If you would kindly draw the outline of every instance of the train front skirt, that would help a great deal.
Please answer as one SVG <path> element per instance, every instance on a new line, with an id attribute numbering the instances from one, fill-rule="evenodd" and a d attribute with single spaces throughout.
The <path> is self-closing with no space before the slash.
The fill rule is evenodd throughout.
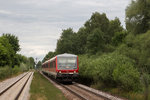
<path id="1" fill-rule="evenodd" d="M 61 81 L 74 81 L 78 80 L 78 75 L 79 77 L 78 73 L 57 73 L 57 75 L 56 80 Z"/>

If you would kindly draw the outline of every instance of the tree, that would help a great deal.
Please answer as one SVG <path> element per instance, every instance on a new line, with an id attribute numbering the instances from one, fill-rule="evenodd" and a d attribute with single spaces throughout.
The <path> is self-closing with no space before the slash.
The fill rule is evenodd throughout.
<path id="1" fill-rule="evenodd" d="M 33 57 L 29 57 L 28 59 L 29 59 L 30 68 L 33 69 L 35 65 L 35 62 Z"/>
<path id="2" fill-rule="evenodd" d="M 126 8 L 126 27 L 128 31 L 133 33 L 135 34 L 144 33 L 148 30 L 150 29 L 150 9 L 149 11 L 150 7 L 150 0 L 135 0 L 137 1 L 132 0 L 131 4 Z"/>
<path id="3" fill-rule="evenodd" d="M 41 60 L 40 62 L 39 60 L 36 66 L 36 70 L 37 69 L 41 68 L 42 64 Z"/>
<path id="4" fill-rule="evenodd" d="M 143 34 L 137 35 L 136 36 L 132 34 L 129 34 L 125 39 L 125 43 L 127 44 L 122 44 L 118 49 L 117 47 L 117 52 L 120 52 L 120 54 L 123 54 L 129 57 L 130 58 L 135 60 L 136 64 L 136 66 L 141 73 L 145 72 L 150 73 L 150 54 L 149 56 L 150 48 L 150 31 L 147 32 Z"/>
<path id="5" fill-rule="evenodd" d="M 115 19 L 110 21 L 109 24 L 109 36 L 112 37 L 117 33 L 123 31 L 123 26 L 122 28 L 121 23 L 119 19 L 119 18 L 116 17 Z"/>
<path id="6" fill-rule="evenodd" d="M 12 47 L 16 54 L 20 49 L 20 47 L 18 37 L 15 36 L 15 35 L 8 33 L 4 34 L 2 35 L 4 36 L 1 36 L 7 38 L 9 43 L 10 43 Z"/>
<path id="7" fill-rule="evenodd" d="M 50 59 L 55 56 L 56 56 L 56 52 L 50 52 L 52 51 L 48 52 L 48 54 L 45 54 L 47 55 L 43 58 L 42 62 L 46 62 L 45 61 Z"/>
<path id="8" fill-rule="evenodd" d="M 9 43 L 7 38 L 3 37 L 0 37 L 0 66 L 11 65 L 13 65 L 14 61 L 13 63 L 14 57 L 14 52 L 12 47 Z"/>
<path id="9" fill-rule="evenodd" d="M 86 53 L 86 46 L 88 34 L 87 33 L 85 27 L 81 27 L 78 31 L 77 33 L 76 42 L 75 44 L 77 49 L 76 48 L 77 53 L 75 54 L 82 54 Z"/>
<path id="10" fill-rule="evenodd" d="M 87 30 L 88 33 L 90 33 L 96 28 L 100 28 L 102 32 L 107 33 L 108 32 L 109 22 L 109 21 L 105 13 L 99 14 L 101 13 L 96 12 L 92 14 L 91 18 L 87 21 L 86 22 L 84 25 Z"/>
<path id="11" fill-rule="evenodd" d="M 125 31 L 117 32 L 115 34 L 113 38 L 112 36 L 112 42 L 114 46 L 118 46 L 118 45 L 123 43 L 125 39 L 125 38 L 127 35 L 128 34 L 127 31 L 123 30 Z"/>
<path id="12" fill-rule="evenodd" d="M 87 46 L 87 52 L 93 54 L 97 53 L 98 51 L 102 51 L 103 49 L 104 43 L 105 41 L 104 34 L 101 30 L 97 28 L 97 29 L 94 30 L 92 34 L 88 35 L 87 39 L 87 43 L 86 48 Z"/>
<path id="13" fill-rule="evenodd" d="M 63 30 L 63 31 L 60 38 L 57 42 L 56 52 L 57 54 L 68 53 L 74 53 L 74 52 L 76 49 L 75 45 L 76 46 L 75 42 L 76 34 L 76 32 L 75 34 L 71 28 L 67 28 L 69 29 Z"/>

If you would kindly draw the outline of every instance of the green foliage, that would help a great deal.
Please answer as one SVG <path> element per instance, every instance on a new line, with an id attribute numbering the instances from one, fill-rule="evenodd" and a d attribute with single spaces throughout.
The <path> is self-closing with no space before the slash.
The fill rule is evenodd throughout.
<path id="1" fill-rule="evenodd" d="M 146 73 L 150 74 L 150 54 L 149 56 L 150 48 L 150 31 L 148 31 L 150 28 L 150 12 L 149 10 L 150 0 L 133 0 L 131 4 L 127 7 L 126 12 L 126 26 L 127 30 L 123 29 L 120 21 L 117 17 L 113 20 L 108 19 L 105 13 L 101 14 L 97 12 L 93 13 L 90 19 L 85 22 L 84 26 L 80 28 L 77 32 L 73 32 L 73 29 L 69 28 L 62 31 L 61 37 L 57 40 L 57 46 L 55 52 L 50 52 L 44 57 L 43 62 L 46 60 L 51 58 L 57 54 L 65 53 L 82 54 L 82 56 L 79 56 L 79 62 L 80 70 L 79 72 L 81 76 L 81 81 L 88 85 L 93 84 L 99 84 L 114 87 L 118 87 L 124 90 L 129 91 L 137 91 L 143 88 L 141 85 L 142 74 Z M 144 33 L 140 35 L 139 33 Z"/>
<path id="2" fill-rule="evenodd" d="M 129 90 L 127 91 L 131 90 L 135 90 L 137 91 L 141 88 L 140 83 L 140 78 L 139 80 L 140 74 L 137 69 L 135 69 L 133 64 L 129 63 L 124 63 L 126 64 L 122 64 L 121 66 L 119 65 L 118 67 L 118 64 L 114 70 L 113 75 L 115 81 L 117 82 L 118 86 L 122 86 L 120 87 L 124 89 L 125 90 Z"/>
<path id="3" fill-rule="evenodd" d="M 143 73 L 142 77 L 142 81 L 144 88 L 144 94 L 145 100 L 150 100 L 148 99 L 149 97 L 149 89 L 150 79 L 150 75 L 146 73 Z"/>
<path id="4" fill-rule="evenodd" d="M 138 71 L 134 66 L 134 61 L 131 59 L 125 56 L 116 53 L 112 53 L 110 54 L 105 54 L 99 57 L 88 58 L 87 56 L 83 56 L 79 57 L 80 69 L 80 74 L 81 78 L 86 76 L 87 78 L 92 79 L 93 79 L 93 81 L 97 83 L 98 82 L 103 82 L 105 85 L 110 86 L 119 86 L 125 90 L 138 90 L 138 87 L 136 86 L 140 86 L 140 80 L 139 82 L 140 75 Z"/>
<path id="5" fill-rule="evenodd" d="M 12 48 L 7 39 L 8 38 L 2 37 L 0 37 L 0 52 L 1 50 L 0 55 L 0 66 L 11 65 L 12 65 L 13 61 L 12 61 L 14 56 L 14 52 Z"/>
<path id="6" fill-rule="evenodd" d="M 123 43 L 125 39 L 126 35 L 127 37 L 127 32 L 126 31 L 122 31 L 120 32 L 116 32 L 113 38 L 112 37 L 112 42 L 114 46 L 117 46 Z"/>
<path id="7" fill-rule="evenodd" d="M 27 70 L 28 69 L 33 69 L 35 66 L 35 62 L 33 57 L 27 57 L 20 54 L 17 54 L 17 58 L 19 63 L 19 66 L 25 66 L 22 64 L 25 64 Z M 23 67 L 23 69 L 24 69 L 24 68 Z"/>
<path id="8" fill-rule="evenodd" d="M 81 27 L 78 31 L 77 33 L 76 42 L 76 49 L 77 53 L 75 54 L 84 54 L 86 51 L 86 46 L 88 33 L 86 32 L 86 28 L 85 27 Z"/>
<path id="9" fill-rule="evenodd" d="M 92 14 L 91 18 L 87 21 L 86 21 L 84 25 L 85 29 L 85 33 L 86 31 L 88 35 L 87 36 L 87 42 L 88 40 L 87 49 L 90 46 L 88 46 L 90 41 L 89 40 L 93 39 L 94 40 L 95 38 L 92 37 L 98 36 L 99 41 L 103 42 L 101 44 L 101 45 L 103 44 L 107 44 L 111 42 L 111 35 L 109 35 L 113 32 L 109 32 L 111 33 L 108 32 L 112 30 L 109 30 L 109 20 L 106 15 L 105 13 L 99 14 L 101 13 L 96 12 Z M 86 51 L 90 51 L 89 54 L 91 51 L 95 51 L 95 48 L 91 48 L 91 50 L 88 50 Z M 97 41 L 98 42 L 96 38 L 96 40 L 95 43 L 95 45 Z M 90 44 L 93 44 L 93 41 L 91 41 L 92 43 Z"/>
<path id="10" fill-rule="evenodd" d="M 109 36 L 113 37 L 116 33 L 121 32 L 123 31 L 123 27 L 121 26 L 121 22 L 120 22 L 119 18 L 116 17 L 115 19 L 110 21 L 109 26 Z"/>
<path id="11" fill-rule="evenodd" d="M 57 42 L 56 53 L 60 54 L 65 53 L 74 53 L 74 52 L 76 49 L 76 45 L 74 41 L 75 41 L 76 34 L 75 34 L 71 28 L 69 28 L 65 30 L 64 29 L 60 38 Z"/>
<path id="12" fill-rule="evenodd" d="M 85 22 L 84 26 L 79 29 L 77 33 L 73 32 L 74 31 L 70 28 L 63 30 L 63 31 L 59 40 L 57 41 L 56 54 L 68 53 L 79 54 L 86 54 L 84 53 L 94 54 L 102 52 L 111 52 L 113 47 L 111 46 L 112 38 L 115 46 L 121 44 L 124 39 L 125 35 L 126 37 L 126 32 L 124 31 L 119 19 L 117 18 L 114 19 L 109 21 L 105 13 L 99 14 L 101 13 L 96 12 L 94 13 L 93 13 L 90 19 Z M 45 58 L 44 59 L 45 61 Z"/>
<path id="13" fill-rule="evenodd" d="M 149 11 L 150 7 L 150 1 L 148 0 L 132 0 L 131 4 L 126 8 L 126 27 L 128 31 L 133 33 L 135 34 L 144 33 L 148 30 L 150 29 L 150 22 L 149 24 L 150 20 L 150 9 Z"/>
<path id="14" fill-rule="evenodd" d="M 21 69 L 17 66 L 14 66 L 14 68 L 12 70 L 14 74 L 17 74 L 20 70 Z"/>
<path id="15" fill-rule="evenodd" d="M 17 66 L 14 67 L 14 68 L 7 66 L 3 66 L 5 67 L 0 67 L 0 80 L 2 80 L 6 78 L 11 77 L 12 75 L 16 75 L 19 71 L 20 73 L 20 68 Z"/>
<path id="16" fill-rule="evenodd" d="M 48 52 L 48 54 L 45 54 L 47 55 L 43 58 L 42 62 L 44 62 L 49 59 L 50 59 L 56 55 L 56 52 L 50 52 L 52 51 Z"/>
<path id="17" fill-rule="evenodd" d="M 23 73 L 24 72 L 28 70 L 28 66 L 24 63 L 21 63 L 20 65 L 20 69 Z"/>
<path id="18" fill-rule="evenodd" d="M 88 35 L 87 40 L 87 52 L 94 54 L 100 50 L 103 50 L 104 40 L 105 40 L 104 35 L 104 33 L 99 29 L 95 29 L 92 34 Z"/>
<path id="19" fill-rule="evenodd" d="M 42 64 L 41 60 L 40 62 L 39 60 L 36 66 L 36 70 L 37 69 L 41 68 Z"/>
<path id="20" fill-rule="evenodd" d="M 150 51 L 150 31 L 146 32 L 148 33 L 142 34 L 135 36 L 132 34 L 130 34 L 127 36 L 125 41 L 126 43 L 121 45 L 117 50 L 117 52 L 119 52 L 121 54 L 128 56 L 130 58 L 135 60 L 136 66 L 141 73 L 143 73 L 143 71 L 146 72 L 150 73 L 150 61 L 149 63 L 150 57 L 149 53 Z"/>
<path id="21" fill-rule="evenodd" d="M 2 35 L 4 36 L 1 36 L 7 38 L 9 43 L 10 43 L 12 47 L 15 52 L 15 53 L 20 50 L 20 47 L 18 37 L 15 36 L 15 35 L 8 33 L 4 34 Z"/>
<path id="22" fill-rule="evenodd" d="M 35 65 L 34 58 L 32 57 L 30 57 L 28 58 L 30 69 L 34 69 Z"/>
<path id="23" fill-rule="evenodd" d="M 90 34 L 94 29 L 99 28 L 103 31 L 101 32 L 107 33 L 108 32 L 109 22 L 108 18 L 107 18 L 105 13 L 101 14 L 97 12 L 96 12 L 92 14 L 91 18 L 87 21 L 86 22 L 84 25 L 85 26 L 88 33 Z"/>
<path id="24" fill-rule="evenodd" d="M 16 35 L 8 34 L 3 34 L 0 38 L 0 67 L 2 67 L 9 66 L 13 68 L 14 69 L 9 69 L 12 70 L 12 73 L 18 73 L 19 70 L 20 72 L 20 68 L 17 66 L 20 66 L 21 63 L 24 63 L 26 65 L 26 69 L 34 68 L 34 59 L 31 57 L 27 58 L 27 57 L 20 55 L 22 54 L 17 54 L 17 50 L 18 51 L 20 50 L 18 37 L 14 36 Z M 3 72 L 0 73 L 6 74 L 5 73 L 5 67 Z M 6 76 L 10 76 L 8 75 L 6 75 Z M 6 69 L 8 69 L 7 67 Z M 1 76 L 3 77 L 3 75 Z M 5 78 L 5 74 L 4 76 Z"/>
<path id="25" fill-rule="evenodd" d="M 13 35 L 9 34 L 2 34 L 4 35 L 0 37 L 0 50 L 3 52 L 0 52 L 0 66 L 10 65 L 10 66 L 14 67 L 15 65 L 19 65 L 19 62 L 16 52 L 19 51 L 19 41 L 17 37 Z"/>
<path id="26" fill-rule="evenodd" d="M 0 80 L 7 78 L 7 77 L 12 75 L 12 68 L 11 68 L 7 66 L 3 67 L 0 67 Z"/>

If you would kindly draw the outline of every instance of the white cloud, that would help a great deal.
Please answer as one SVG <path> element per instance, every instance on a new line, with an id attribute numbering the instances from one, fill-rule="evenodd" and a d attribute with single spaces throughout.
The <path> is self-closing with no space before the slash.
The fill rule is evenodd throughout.
<path id="1" fill-rule="evenodd" d="M 9 14 L 7 15 L 12 14 L 12 12 L 4 10 L 0 10 L 0 14 Z"/>
<path id="2" fill-rule="evenodd" d="M 3 33 L 12 33 L 19 37 L 20 43 L 22 49 L 21 49 L 20 53 L 25 55 L 28 56 L 39 57 L 37 58 L 42 59 L 48 51 L 54 51 L 56 47 L 56 43 L 61 33 L 62 29 L 65 29 L 69 27 L 73 28 L 75 32 L 76 31 L 83 25 L 85 21 L 89 19 L 93 12 L 97 11 L 101 13 L 105 12 L 109 19 L 114 19 L 116 16 L 120 18 L 122 25 L 124 25 L 125 13 L 125 9 L 131 0 L 9 0 L 9 2 L 6 0 L 0 0 L 0 35 Z"/>

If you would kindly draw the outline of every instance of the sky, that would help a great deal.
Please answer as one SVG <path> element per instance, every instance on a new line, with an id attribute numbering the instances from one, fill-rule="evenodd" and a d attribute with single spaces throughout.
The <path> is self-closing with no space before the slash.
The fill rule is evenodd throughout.
<path id="1" fill-rule="evenodd" d="M 97 12 L 102 13 L 106 13 L 107 17 L 111 20 L 117 17 L 119 18 L 124 28 L 125 26 L 125 11 L 126 7 L 130 4 L 131 0 L 0 0 L 0 36 L 4 33 L 11 33 L 15 35 L 19 38 L 19 42 L 21 49 L 19 53 L 24 55 L 28 57 L 33 57 L 39 59 L 37 60 L 42 60 L 45 55 L 50 51 L 55 51 L 57 41 L 61 35 L 62 29 L 66 29 L 70 27 L 76 32 L 77 32 L 80 27 L 82 27 L 85 22 L 86 21 L 91 18 L 92 13 Z"/>

